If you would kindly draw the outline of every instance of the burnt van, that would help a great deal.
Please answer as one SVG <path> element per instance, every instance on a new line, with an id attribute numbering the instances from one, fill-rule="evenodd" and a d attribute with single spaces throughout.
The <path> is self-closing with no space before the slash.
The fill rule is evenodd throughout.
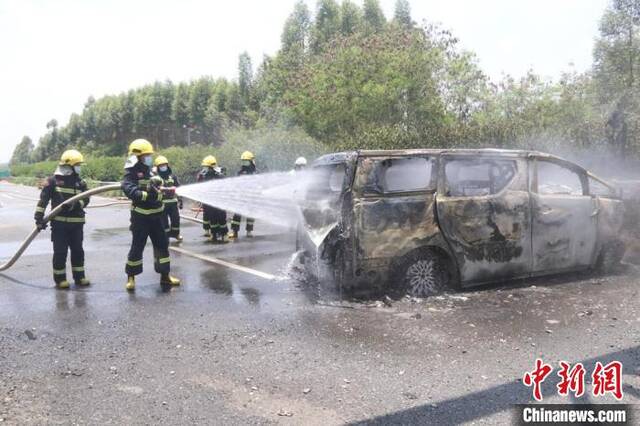
<path id="1" fill-rule="evenodd" d="M 318 275 L 326 274 L 344 289 L 363 288 L 373 290 L 386 287 L 418 297 L 430 296 L 449 288 L 466 287 L 498 281 L 597 268 L 609 268 L 619 262 L 625 251 L 620 238 L 623 216 L 623 205 L 619 194 L 613 186 L 578 165 L 555 156 L 534 151 L 482 149 L 459 149 L 443 150 L 425 149 L 421 150 L 389 150 L 344 152 L 322 156 L 313 163 L 310 172 L 312 177 L 301 202 L 302 224 L 298 232 L 298 243 L 309 272 Z"/>

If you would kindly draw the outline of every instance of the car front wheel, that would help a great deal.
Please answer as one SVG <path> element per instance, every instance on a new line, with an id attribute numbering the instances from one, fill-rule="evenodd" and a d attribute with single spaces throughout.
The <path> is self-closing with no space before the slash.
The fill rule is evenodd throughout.
<path id="1" fill-rule="evenodd" d="M 418 297 L 426 297 L 438 294 L 445 290 L 450 286 L 451 276 L 447 263 L 442 256 L 429 250 L 420 250 L 407 256 L 401 263 L 395 278 L 399 281 L 399 286 L 401 291 L 411 296 Z"/>

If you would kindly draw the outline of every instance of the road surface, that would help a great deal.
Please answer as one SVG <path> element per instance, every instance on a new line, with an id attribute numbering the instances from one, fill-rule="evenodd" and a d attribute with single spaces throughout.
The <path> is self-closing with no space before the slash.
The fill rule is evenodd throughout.
<path id="1" fill-rule="evenodd" d="M 124 267 L 129 244 L 127 205 L 90 209 L 85 232 L 86 268 L 93 285 L 87 289 L 54 290 L 51 280 L 51 247 L 49 229 L 41 234 L 14 267 L 0 275 L 0 421 L 4 424 L 269 424 L 503 424 L 512 421 L 514 404 L 532 401 L 532 389 L 522 383 L 523 374 L 534 369 L 536 357 L 556 368 L 542 386 L 545 403 L 574 402 L 573 398 L 556 395 L 558 361 L 583 362 L 587 370 L 587 393 L 578 402 L 613 402 L 612 396 L 592 397 L 590 375 L 595 362 L 622 361 L 624 403 L 640 402 L 640 306 L 638 274 L 632 265 L 615 276 L 565 276 L 503 284 L 421 300 L 403 299 L 387 304 L 374 300 L 349 301 L 323 296 L 291 277 L 287 268 L 295 248 L 293 233 L 256 221 L 256 237 L 223 246 L 206 244 L 200 226 L 187 223 L 182 231 L 186 241 L 171 253 L 172 272 L 183 280 L 182 286 L 163 292 L 153 271 L 150 244 L 145 254 L 145 272 L 140 276 L 135 294 L 126 294 Z M 31 229 L 37 189 L 0 183 L 0 260 L 8 258 Z M 96 197 L 93 204 L 105 202 Z"/>

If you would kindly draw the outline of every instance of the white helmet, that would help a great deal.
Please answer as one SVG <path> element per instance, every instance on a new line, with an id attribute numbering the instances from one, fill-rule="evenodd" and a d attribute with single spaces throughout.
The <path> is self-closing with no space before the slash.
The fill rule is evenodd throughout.
<path id="1" fill-rule="evenodd" d="M 295 161 L 295 166 L 305 166 L 307 165 L 307 161 L 306 158 L 302 157 L 298 157 Z"/>

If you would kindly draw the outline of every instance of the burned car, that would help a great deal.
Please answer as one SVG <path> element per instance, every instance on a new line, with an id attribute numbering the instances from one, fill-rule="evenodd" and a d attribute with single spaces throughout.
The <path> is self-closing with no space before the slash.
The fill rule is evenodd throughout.
<path id="1" fill-rule="evenodd" d="M 615 188 L 578 165 L 552 155 L 530 151 L 483 149 L 473 150 L 460 149 L 443 150 L 423 150 L 360 151 L 331 154 L 319 158 L 311 166 L 312 182 L 308 185 L 301 208 L 302 224 L 298 233 L 298 241 L 307 270 L 322 279 L 330 277 L 343 289 L 378 289 L 385 286 L 416 296 L 428 296 L 449 288 L 472 286 L 496 281 L 597 268 L 608 268 L 620 261 L 625 250 L 619 236 L 623 219 L 623 204 Z"/>

